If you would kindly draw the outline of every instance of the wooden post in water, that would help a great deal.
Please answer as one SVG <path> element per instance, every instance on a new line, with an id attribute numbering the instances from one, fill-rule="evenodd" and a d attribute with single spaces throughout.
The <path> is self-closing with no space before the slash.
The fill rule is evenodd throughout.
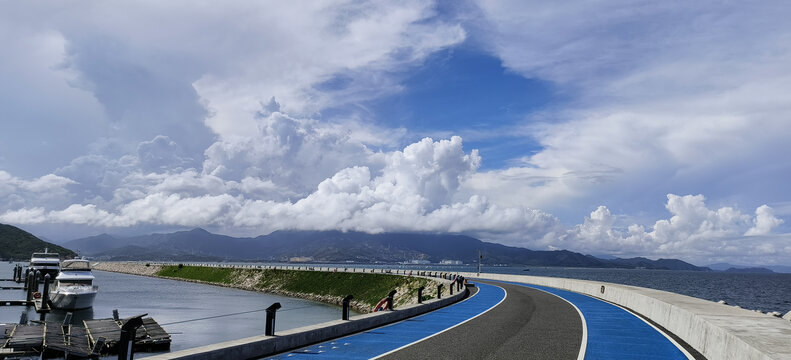
<path id="1" fill-rule="evenodd" d="M 29 276 L 30 270 L 31 269 L 27 268 L 25 270 L 25 275 L 24 279 L 25 283 L 24 286 L 24 290 L 28 290 L 29 288 Z"/>
<path id="2" fill-rule="evenodd" d="M 33 284 L 34 280 L 33 279 L 35 275 L 33 272 L 27 272 L 27 277 L 26 288 L 27 292 L 26 301 L 32 301 L 33 293 Z"/>
<path id="3" fill-rule="evenodd" d="M 46 274 L 44 277 L 44 282 L 42 295 L 41 300 L 42 301 L 41 308 L 44 309 L 48 309 L 49 307 L 49 301 L 50 283 L 51 277 L 50 279 L 50 274 Z"/>
<path id="4" fill-rule="evenodd" d="M 39 283 L 39 277 L 41 276 L 41 272 L 39 270 L 35 270 L 35 275 L 33 278 L 33 284 L 32 289 L 33 287 L 33 292 L 37 292 L 38 291 Z"/>

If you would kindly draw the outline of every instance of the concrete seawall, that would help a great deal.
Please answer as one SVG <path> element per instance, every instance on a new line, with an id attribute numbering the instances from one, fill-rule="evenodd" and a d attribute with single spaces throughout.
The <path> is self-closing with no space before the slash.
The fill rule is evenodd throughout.
<path id="1" fill-rule="evenodd" d="M 791 360 L 791 322 L 768 315 L 670 292 L 624 285 L 582 280 L 518 275 L 490 274 L 460 273 L 465 277 L 517 282 L 547 286 L 576 292 L 599 298 L 630 309 L 650 319 L 682 339 L 709 359 L 758 360 Z"/>

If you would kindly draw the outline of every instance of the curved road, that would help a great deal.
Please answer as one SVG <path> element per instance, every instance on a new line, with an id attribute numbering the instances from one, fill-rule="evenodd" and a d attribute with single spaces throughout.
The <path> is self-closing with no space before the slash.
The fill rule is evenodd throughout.
<path id="1" fill-rule="evenodd" d="M 425 358 L 427 354 L 432 354 L 432 358 L 467 359 L 577 359 L 582 341 L 582 322 L 576 309 L 567 302 L 558 297 L 539 290 L 512 284 L 485 282 L 505 288 L 507 294 L 506 299 L 495 308 L 464 324 L 418 343 L 382 357 L 384 359 L 412 359 Z M 467 346 L 455 346 L 463 344 Z"/>
<path id="2" fill-rule="evenodd" d="M 472 296 L 460 302 L 420 316 L 330 341 L 275 355 L 270 359 L 368 359 L 372 358 L 399 359 L 431 358 L 466 359 L 692 359 L 690 355 L 671 339 L 650 324 L 622 308 L 589 296 L 558 289 L 526 284 L 478 280 L 478 291 Z"/>

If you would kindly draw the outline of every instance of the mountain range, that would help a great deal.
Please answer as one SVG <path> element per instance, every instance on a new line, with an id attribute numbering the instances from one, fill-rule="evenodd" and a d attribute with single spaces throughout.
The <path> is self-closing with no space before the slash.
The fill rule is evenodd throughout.
<path id="1" fill-rule="evenodd" d="M 436 263 L 442 260 L 457 260 L 467 263 L 475 263 L 479 250 L 483 257 L 482 264 L 506 264 L 517 265 L 610 268 L 634 268 L 705 271 L 710 269 L 696 266 L 676 259 L 651 260 L 646 258 L 616 259 L 604 259 L 565 250 L 549 251 L 538 251 L 486 242 L 464 235 L 406 233 L 371 234 L 360 232 L 320 231 L 276 231 L 270 234 L 251 238 L 240 238 L 210 233 L 203 229 L 197 228 L 192 230 L 169 233 L 160 233 L 130 237 L 118 237 L 105 234 L 68 241 L 62 245 L 83 255 L 102 260 L 243 261 L 287 261 L 294 258 L 319 262 L 393 263 L 415 260 L 423 260 Z"/>

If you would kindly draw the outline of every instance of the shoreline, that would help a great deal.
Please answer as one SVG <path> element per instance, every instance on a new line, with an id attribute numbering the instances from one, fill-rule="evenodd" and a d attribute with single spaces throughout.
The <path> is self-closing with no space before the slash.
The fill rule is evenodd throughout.
<path id="1" fill-rule="evenodd" d="M 298 292 L 285 290 L 275 286 L 257 287 L 262 277 L 264 268 L 239 268 L 232 266 L 206 267 L 210 269 L 233 269 L 234 280 L 230 283 L 208 281 L 179 277 L 161 276 L 161 272 L 166 266 L 152 263 L 132 262 L 98 262 L 92 266 L 94 270 L 113 272 L 127 274 L 203 284 L 276 295 L 302 299 L 338 306 L 342 306 L 343 297 L 326 294 L 321 294 L 309 292 Z M 399 307 L 408 305 L 417 304 L 417 299 L 411 286 L 396 287 L 396 294 L 394 298 L 394 306 Z M 350 303 L 350 308 L 361 314 L 371 313 L 374 305 L 354 298 Z M 436 294 L 439 282 L 435 279 L 414 276 L 410 277 L 402 276 L 408 279 L 427 279 L 424 294 Z M 312 271 L 304 270 L 288 269 L 279 271 Z M 365 275 L 365 273 L 350 273 L 343 274 Z M 393 274 L 387 274 L 391 276 L 401 276 Z M 408 285 L 415 281 L 408 281 Z"/>

